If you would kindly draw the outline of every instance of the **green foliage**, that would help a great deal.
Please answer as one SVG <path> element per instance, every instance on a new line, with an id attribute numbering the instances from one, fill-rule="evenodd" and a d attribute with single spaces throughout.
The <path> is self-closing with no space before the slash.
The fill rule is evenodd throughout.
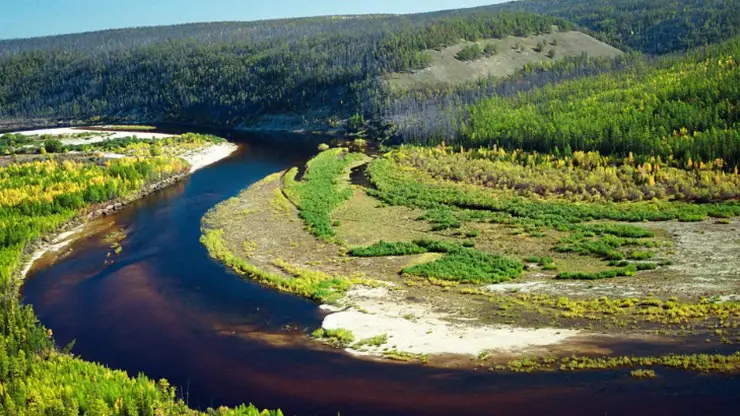
<path id="1" fill-rule="evenodd" d="M 349 21 L 332 17 L 255 22 L 230 22 L 186 25 L 67 36 L 3 42 L 0 60 L 0 117 L 14 119 L 47 118 L 81 120 L 102 117 L 113 120 L 157 119 L 226 127 L 254 122 L 267 114 L 300 114 L 308 110 L 317 110 L 326 118 L 333 116 L 344 118 L 359 112 L 368 117 L 371 107 L 384 101 L 383 74 L 423 68 L 430 62 L 426 49 L 448 46 L 464 39 L 502 38 L 508 35 L 526 36 L 545 32 L 554 24 L 565 27 L 572 26 L 568 21 L 553 17 L 488 9 L 472 9 L 463 11 L 412 15 L 355 17 Z M 100 88 L 100 79 L 105 79 L 108 88 Z"/>
<path id="2" fill-rule="evenodd" d="M 562 17 L 586 29 L 599 38 L 622 49 L 631 49 L 653 54 L 662 54 L 718 42 L 740 34 L 740 6 L 737 2 L 722 0 L 525 0 L 503 4 L 499 8 L 504 10 L 522 11 Z"/>
<path id="3" fill-rule="evenodd" d="M 617 261 L 625 259 L 626 255 L 618 249 L 626 245 L 638 245 L 649 244 L 640 240 L 632 239 L 626 239 L 609 235 L 605 235 L 597 239 L 588 238 L 586 233 L 575 233 L 570 236 L 560 240 L 559 244 L 554 247 L 555 251 L 566 253 L 573 252 L 583 255 L 598 257 L 606 260 Z M 652 257 L 640 258 L 629 257 L 638 260 L 645 260 Z"/>
<path id="4" fill-rule="evenodd" d="M 323 152 L 308 162 L 306 174 L 300 182 L 294 181 L 295 171 L 290 179 L 285 182 L 286 192 L 297 205 L 309 231 L 317 237 L 329 241 L 335 234 L 331 219 L 331 212 L 352 196 L 352 189 L 348 186 L 341 187 L 340 181 L 355 161 L 359 160 L 363 156 L 355 153 L 347 153 L 346 149 L 338 148 Z"/>
<path id="5" fill-rule="evenodd" d="M 359 349 L 366 346 L 375 347 L 380 347 L 388 342 L 388 334 L 382 334 L 377 336 L 361 340 L 352 345 L 352 348 Z"/>
<path id="6" fill-rule="evenodd" d="M 497 54 L 498 52 L 497 48 L 495 44 L 488 42 L 490 43 L 486 43 L 483 49 L 483 54 L 486 56 L 492 56 Z"/>
<path id="7" fill-rule="evenodd" d="M 658 265 L 657 263 L 651 262 L 642 262 L 640 263 L 636 263 L 636 268 L 637 266 L 638 271 L 651 270 L 653 270 L 657 269 Z"/>
<path id="8" fill-rule="evenodd" d="M 229 248 L 224 238 L 224 230 L 219 228 L 214 229 L 210 228 L 210 216 L 214 215 L 212 211 L 204 219 L 203 232 L 200 241 L 206 248 L 210 256 L 220 261 L 241 275 L 265 285 L 281 291 L 314 300 L 323 303 L 333 303 L 345 293 L 352 285 L 350 280 L 341 276 L 334 276 L 323 273 L 305 269 L 295 266 L 281 259 L 274 260 L 272 264 L 293 276 L 285 277 L 281 275 L 267 272 L 251 264 L 233 253 Z"/>
<path id="9" fill-rule="evenodd" d="M 733 40 L 681 56 L 670 56 L 657 61 L 640 63 L 623 70 L 567 81 L 513 96 L 498 96 L 484 100 L 470 108 L 470 116 L 461 143 L 467 146 L 494 145 L 547 152 L 555 148 L 598 152 L 626 157 L 632 152 L 637 157 L 659 157 L 664 161 L 673 160 L 682 167 L 701 163 L 710 164 L 720 158 L 727 167 L 733 168 L 740 163 L 740 129 L 736 108 L 728 104 L 737 99 L 740 82 L 740 67 L 734 57 L 740 56 L 740 39 Z"/>
<path id="10" fill-rule="evenodd" d="M 649 260 L 655 258 L 656 254 L 654 251 L 650 251 L 648 250 L 642 251 L 634 250 L 629 253 L 628 257 L 633 260 Z"/>
<path id="11" fill-rule="evenodd" d="M 707 218 L 710 211 L 733 216 L 740 214 L 740 204 L 734 201 L 708 204 L 691 204 L 679 202 L 648 201 L 629 204 L 605 203 L 572 203 L 568 201 L 528 199 L 503 194 L 499 196 L 483 189 L 453 182 L 437 180 L 427 173 L 410 165 L 404 149 L 389 153 L 383 158 L 374 160 L 366 171 L 376 188 L 367 191 L 389 204 L 431 209 L 434 215 L 428 218 L 444 217 L 447 223 L 461 223 L 455 211 L 450 209 L 464 210 L 461 213 L 475 212 L 477 217 L 502 222 L 554 227 L 571 230 L 585 221 L 598 220 L 608 220 L 633 222 L 681 219 L 693 216 Z M 640 233 L 634 229 L 598 225 L 607 233 Z"/>
<path id="12" fill-rule="evenodd" d="M 631 377 L 638 379 L 648 379 L 655 378 L 656 374 L 654 370 L 646 369 L 635 369 L 637 370 L 632 370 L 630 373 Z"/>
<path id="13" fill-rule="evenodd" d="M 434 240 L 422 239 L 408 243 L 402 242 L 394 243 L 380 242 L 371 246 L 356 248 L 350 251 L 351 255 L 363 257 L 375 257 L 419 254 L 427 252 L 440 253 L 446 254 L 441 258 L 431 262 L 405 268 L 401 271 L 405 274 L 419 276 L 434 279 L 467 283 L 497 283 L 506 281 L 520 276 L 524 267 L 521 262 L 501 256 L 475 250 L 462 245 Z"/>
<path id="14" fill-rule="evenodd" d="M 530 357 L 512 361 L 505 365 L 496 366 L 491 370 L 522 372 L 543 371 L 547 370 L 568 371 L 599 370 L 638 367 L 655 367 L 659 366 L 677 369 L 688 370 L 707 373 L 716 372 L 731 374 L 737 372 L 740 367 L 740 351 L 730 355 L 718 354 L 672 354 L 661 356 L 607 356 L 601 357 L 585 356 L 581 357 L 575 356 L 558 359 L 551 357 Z M 630 372 L 630 375 L 636 378 L 652 378 L 656 376 L 655 371 L 650 369 L 637 369 Z"/>
<path id="15" fill-rule="evenodd" d="M 653 157 L 648 158 L 642 163 L 637 163 L 633 155 L 623 158 L 603 156 L 597 152 L 572 152 L 566 156 L 557 156 L 517 150 L 509 152 L 497 147 L 462 151 L 442 146 L 436 148 L 406 147 L 400 150 L 396 160 L 403 166 L 413 167 L 437 179 L 480 185 L 502 191 L 506 194 L 524 196 L 539 196 L 549 199 L 596 202 L 604 201 L 683 200 L 717 201 L 737 198 L 740 194 L 740 176 L 734 172 L 724 172 L 724 162 L 717 160 L 708 165 L 697 164 L 688 169 L 682 166 L 670 166 L 672 162 Z"/>
<path id="16" fill-rule="evenodd" d="M 461 51 L 456 54 L 456 59 L 463 61 L 470 61 L 478 59 L 483 56 L 483 48 L 478 44 L 476 43 L 471 45 L 465 46 Z"/>
<path id="17" fill-rule="evenodd" d="M 17 297 L 20 282 L 16 275 L 23 254 L 33 242 L 52 233 L 91 204 L 131 195 L 153 181 L 187 171 L 187 165 L 178 159 L 163 157 L 141 159 L 120 159 L 101 164 L 50 160 L 10 165 L 0 168 L 0 284 L 0 414 L 7 415 L 197 415 L 204 414 L 190 409 L 176 395 L 175 389 L 166 380 L 154 381 L 142 375 L 130 377 L 124 372 L 109 369 L 101 365 L 83 361 L 55 348 L 51 333 L 39 323 L 31 308 L 20 304 Z M 241 406 L 233 409 L 208 410 L 209 415 L 281 416 L 280 412 L 261 412 L 252 406 Z M 112 248 L 120 250 L 118 243 L 125 235 L 118 232 L 111 236 Z"/>
<path id="18" fill-rule="evenodd" d="M 638 270 L 638 266 L 632 264 L 623 268 L 598 272 L 588 273 L 581 272 L 571 273 L 563 272 L 557 275 L 556 279 L 565 280 L 595 280 L 608 279 L 618 277 L 628 277 L 635 276 Z"/>
<path id="19" fill-rule="evenodd" d="M 355 338 L 354 334 L 349 330 L 341 328 L 335 329 L 327 329 L 319 328 L 312 333 L 312 337 L 337 347 L 347 348 L 354 342 Z"/>
<path id="20" fill-rule="evenodd" d="M 540 266 L 544 266 L 552 264 L 554 261 L 552 257 L 546 257 L 530 256 L 526 258 L 523 260 L 529 263 L 535 263 L 539 265 Z"/>
<path id="21" fill-rule="evenodd" d="M 49 153 L 61 153 L 64 147 L 63 143 L 59 140 L 53 139 L 49 139 L 44 142 L 43 146 L 46 152 Z"/>
<path id="22" fill-rule="evenodd" d="M 490 254 L 475 250 L 465 248 L 450 252 L 438 260 L 405 268 L 401 271 L 405 274 L 466 283 L 498 283 L 505 282 L 520 276 L 523 270 L 522 263 L 502 256 Z"/>
<path id="23" fill-rule="evenodd" d="M 348 131 L 353 133 L 357 133 L 362 131 L 365 127 L 366 123 L 364 117 L 360 114 L 355 114 L 348 119 L 346 125 Z"/>
<path id="24" fill-rule="evenodd" d="M 354 248 L 350 250 L 349 254 L 356 257 L 371 257 L 394 256 L 400 256 L 426 253 L 427 249 L 414 243 L 400 242 L 394 242 L 392 243 L 381 241 L 371 246 Z"/>

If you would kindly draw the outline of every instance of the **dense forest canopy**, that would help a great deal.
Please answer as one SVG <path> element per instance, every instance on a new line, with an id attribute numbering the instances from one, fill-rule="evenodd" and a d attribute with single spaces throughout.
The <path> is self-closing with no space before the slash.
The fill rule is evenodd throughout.
<path id="1" fill-rule="evenodd" d="M 121 120 L 134 119 L 187 121 L 226 126 L 245 122 L 265 114 L 300 113 L 309 109 L 321 109 L 324 114 L 345 116 L 362 110 L 361 103 L 367 104 L 383 73 L 422 67 L 426 64 L 423 50 L 467 40 L 539 33 L 550 30 L 553 25 L 568 29 L 571 25 L 563 19 L 515 12 L 476 11 L 463 14 L 395 16 L 390 17 L 306 19 L 257 23 L 222 23 L 107 31 L 99 39 L 89 34 L 3 42 L 0 48 L 0 118 L 60 118 L 70 120 L 84 120 L 97 116 Z"/>
<path id="2" fill-rule="evenodd" d="M 529 0 L 476 8 L 407 15 L 342 16 L 250 22 L 225 22 L 125 29 L 38 38 L 0 41 L 0 123 L 11 126 L 30 119 L 46 125 L 51 122 L 181 122 L 224 127 L 249 126 L 273 116 L 285 116 L 322 130 L 356 114 L 390 129 L 398 140 L 418 142 L 490 143 L 474 126 L 481 126 L 481 108 L 494 100 L 531 93 L 545 86 L 622 70 L 633 71 L 655 66 L 652 54 L 675 53 L 729 39 L 739 34 L 740 3 L 734 1 L 662 0 L 593 1 L 577 0 Z M 468 41 L 509 36 L 525 36 L 572 29 L 581 30 L 631 53 L 612 60 L 582 56 L 528 65 L 507 79 L 488 77 L 464 85 L 413 88 L 401 91 L 390 90 L 383 79 L 387 74 L 421 69 L 431 64 L 426 51 Z M 731 114 L 702 119 L 702 133 L 712 127 L 720 130 L 735 117 Z M 531 149 L 544 150 L 542 143 L 554 142 L 538 132 L 527 140 L 513 139 L 512 143 L 538 141 Z M 648 147 L 631 143 L 618 146 L 620 151 L 647 151 Z M 671 113 L 671 129 L 684 122 L 682 115 Z M 700 158 L 730 155 L 699 149 Z M 723 103 L 709 100 L 708 107 L 720 109 Z M 583 150 L 605 150 L 604 146 L 586 146 Z M 541 93 L 530 101 L 550 98 Z M 699 89 L 714 87 L 697 83 Z M 577 151 L 580 143 L 569 143 Z M 631 75 L 614 75 L 622 80 Z"/>
<path id="3" fill-rule="evenodd" d="M 631 49 L 652 54 L 659 54 L 688 49 L 697 46 L 712 44 L 740 34 L 740 2 L 732 0 L 539 0 L 523 0 L 502 5 L 501 9 L 531 12 L 562 17 L 582 27 L 587 28 L 598 37 L 623 49 Z"/>

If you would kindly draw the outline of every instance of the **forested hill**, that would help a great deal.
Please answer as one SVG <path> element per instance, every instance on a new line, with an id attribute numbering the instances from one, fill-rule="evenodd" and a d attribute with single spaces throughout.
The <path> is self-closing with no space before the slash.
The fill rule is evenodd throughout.
<path id="1" fill-rule="evenodd" d="M 657 53 L 679 51 L 734 36 L 740 28 L 740 2 L 713 0 L 594 0 L 529 0 L 494 6 L 411 15 L 343 16 L 251 22 L 202 23 L 160 27 L 149 27 L 27 39 L 0 41 L 0 126 L 8 127 L 34 120 L 42 124 L 57 122 L 142 122 L 173 121 L 226 127 L 251 125 L 269 115 L 302 119 L 305 125 L 334 125 L 354 114 L 394 121 L 414 120 L 419 134 L 439 134 L 457 130 L 457 126 L 426 126 L 429 113 L 449 124 L 426 110 L 429 97 L 446 100 L 445 107 L 454 109 L 503 92 L 509 93 L 556 80 L 621 67 L 629 57 L 610 63 L 595 63 L 584 57 L 550 66 L 548 74 L 528 75 L 527 82 L 501 86 L 488 79 L 450 91 L 407 92 L 400 98 L 383 86 L 384 74 L 420 70 L 431 64 L 427 50 L 483 39 L 546 34 L 553 30 L 582 30 L 621 49 Z M 419 108 L 420 116 L 406 110 Z"/>
<path id="2" fill-rule="evenodd" d="M 654 54 L 659 54 L 687 49 L 697 46 L 712 44 L 740 34 L 740 2 L 736 0 L 522 0 L 499 6 L 501 10 L 524 11 L 562 17 L 589 30 L 591 34 L 622 49 L 629 49 Z"/>
<path id="3" fill-rule="evenodd" d="M 501 13 L 490 9 L 432 14 L 382 17 L 332 17 L 249 23 L 219 23 L 109 31 L 99 34 L 87 34 L 4 42 L 0 46 L 0 118 L 57 118 L 83 121 L 98 116 L 118 120 L 183 121 L 225 126 L 242 123 L 266 114 L 302 113 L 309 110 L 319 110 L 325 117 L 366 111 L 371 106 L 380 74 L 391 71 L 404 71 L 425 66 L 427 62 L 423 50 L 455 43 L 462 39 L 470 40 L 542 33 L 556 26 L 568 30 L 572 25 L 560 18 L 515 12 Z"/>

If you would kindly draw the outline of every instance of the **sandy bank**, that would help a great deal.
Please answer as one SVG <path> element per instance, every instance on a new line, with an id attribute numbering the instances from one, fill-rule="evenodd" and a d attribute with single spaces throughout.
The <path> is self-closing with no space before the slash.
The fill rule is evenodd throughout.
<path id="1" fill-rule="evenodd" d="M 95 128 L 53 128 L 51 129 L 43 129 L 28 131 L 15 132 L 15 134 L 32 135 L 49 135 L 53 136 L 72 135 L 83 133 L 97 133 L 98 135 L 83 139 L 81 138 L 72 138 L 60 139 L 66 145 L 75 145 L 96 143 L 114 139 L 136 136 L 143 139 L 160 139 L 174 136 L 170 134 L 155 133 L 144 131 L 118 131 L 117 132 L 96 130 Z"/>
<path id="2" fill-rule="evenodd" d="M 29 259 L 23 265 L 19 272 L 21 277 L 25 278 L 35 262 L 47 253 L 57 252 L 71 244 L 79 235 L 85 225 L 79 225 L 68 231 L 65 231 L 59 234 L 52 239 L 51 242 L 43 242 L 39 244 L 37 249 L 33 251 Z"/>
<path id="3" fill-rule="evenodd" d="M 180 156 L 182 158 L 188 162 L 191 166 L 190 172 L 192 173 L 204 167 L 217 162 L 227 157 L 237 150 L 238 146 L 232 143 L 221 143 L 193 151 L 188 152 Z"/>
<path id="4" fill-rule="evenodd" d="M 180 156 L 191 165 L 190 174 L 209 165 L 217 162 L 227 157 L 239 148 L 236 144 L 229 143 L 222 143 L 208 146 L 204 148 L 188 152 Z M 72 243 L 84 227 L 84 224 L 58 235 L 49 243 L 41 243 L 31 254 L 27 261 L 23 263 L 19 273 L 21 278 L 25 278 L 35 262 L 46 254 L 56 252 Z M 151 184 L 131 198 L 125 201 L 113 202 L 108 206 L 92 212 L 87 218 L 91 219 L 117 212 L 123 209 L 130 203 L 147 195 L 177 182 L 187 175 L 180 175 L 155 184 Z M 118 158 L 123 156 L 113 153 L 109 153 L 105 156 L 112 158 Z"/>
<path id="5" fill-rule="evenodd" d="M 530 329 L 504 325 L 482 325 L 474 318 L 468 320 L 456 319 L 451 316 L 433 311 L 429 305 L 422 303 L 410 303 L 386 288 L 373 288 L 357 287 L 349 292 L 343 303 L 350 307 L 330 314 L 324 319 L 322 327 L 326 329 L 335 329 L 342 328 L 352 331 L 357 341 L 387 334 L 387 343 L 378 347 L 364 347 L 359 350 L 350 347 L 349 352 L 360 355 L 382 355 L 384 351 L 395 351 L 414 354 L 459 354 L 477 356 L 484 352 L 515 353 L 562 343 L 580 334 L 582 331 L 551 328 Z M 336 308 L 323 306 L 324 310 L 337 310 Z"/>

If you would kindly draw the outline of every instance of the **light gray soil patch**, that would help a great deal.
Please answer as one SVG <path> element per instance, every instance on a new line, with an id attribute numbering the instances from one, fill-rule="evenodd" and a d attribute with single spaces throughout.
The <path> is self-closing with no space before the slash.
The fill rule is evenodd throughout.
<path id="1" fill-rule="evenodd" d="M 427 52 L 432 57 L 432 63 L 428 68 L 411 73 L 391 74 L 387 79 L 391 86 L 404 89 L 424 85 L 455 84 L 467 82 L 490 76 L 503 78 L 511 75 L 528 64 L 536 64 L 553 60 L 547 55 L 550 50 L 555 51 L 554 60 L 577 56 L 585 53 L 590 57 L 606 57 L 613 58 L 623 54 L 619 50 L 580 32 L 572 31 L 524 38 L 510 36 L 503 39 L 493 39 L 476 42 L 483 46 L 489 43 L 496 45 L 498 53 L 493 56 L 472 61 L 459 61 L 455 57 L 464 47 L 474 43 L 466 42 L 439 50 L 431 50 Z M 546 44 L 540 53 L 533 49 L 542 41 Z"/>

